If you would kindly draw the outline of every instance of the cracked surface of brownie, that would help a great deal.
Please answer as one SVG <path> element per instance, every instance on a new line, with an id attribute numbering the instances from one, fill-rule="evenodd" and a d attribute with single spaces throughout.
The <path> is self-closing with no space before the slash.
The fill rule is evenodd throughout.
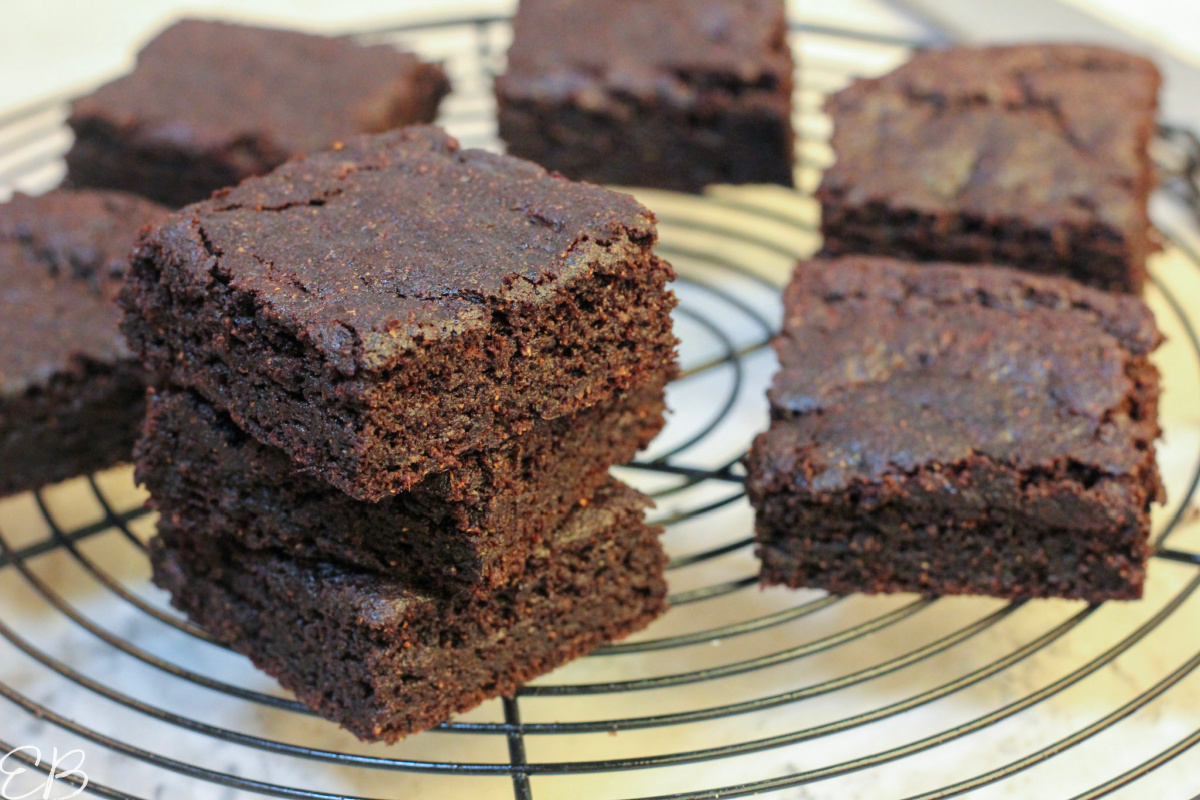
<path id="1" fill-rule="evenodd" d="M 145 376 L 119 332 L 120 311 L 115 301 L 138 229 L 164 216 L 168 210 L 141 198 L 116 192 L 58 190 L 36 197 L 19 194 L 0 206 L 0 317 L 4 326 L 0 349 L 0 494 L 13 493 L 100 469 L 129 459 L 144 405 Z"/>
<path id="2" fill-rule="evenodd" d="M 756 510 L 763 583 L 821 587 L 834 592 L 910 591 L 928 594 L 972 593 L 1014 598 L 1050 596 L 1099 600 L 1140 596 L 1148 550 L 1149 509 L 1164 496 L 1156 464 L 1158 373 L 1147 357 L 1161 340 L 1149 310 L 1140 300 L 1006 268 L 900 262 L 871 256 L 800 263 L 786 295 L 784 332 L 775 344 L 782 366 L 770 392 L 773 420 L 769 431 L 757 437 L 749 457 L 748 493 Z"/>
<path id="3" fill-rule="evenodd" d="M 430 473 L 456 469 L 469 452 L 498 445 L 534 425 L 608 401 L 616 394 L 676 368 L 670 314 L 676 300 L 665 285 L 675 273 L 651 251 L 657 237 L 654 216 L 627 195 L 564 179 L 519 159 L 466 149 L 435 127 L 414 127 L 350 140 L 343 147 L 297 161 L 177 213 L 142 237 L 122 299 L 127 312 L 123 327 L 133 347 L 156 374 L 201 393 L 257 439 L 285 450 L 298 465 L 361 500 L 376 500 L 411 488 Z"/>
<path id="4" fill-rule="evenodd" d="M 1062 274 L 1104 289 L 1138 292 L 1145 280 L 1145 257 L 1154 249 L 1146 202 L 1157 180 L 1147 147 L 1155 132 L 1159 73 L 1145 58 L 1103 48 L 1078 45 L 1025 45 L 924 51 L 882 78 L 857 81 L 828 100 L 836 162 L 826 173 L 817 194 L 821 206 L 827 255 L 874 254 L 914 259 L 1007 264 L 1036 272 Z"/>
<path id="5" fill-rule="evenodd" d="M 68 121 L 76 139 L 66 158 L 70 184 L 135 192 L 175 207 L 206 198 L 215 190 L 266 172 L 295 155 L 319 151 L 346 137 L 434 120 L 440 100 L 450 91 L 445 70 L 386 44 L 364 46 L 348 37 L 329 37 L 211 21 L 183 20 L 160 33 L 138 55 L 134 71 L 75 101 Z"/>

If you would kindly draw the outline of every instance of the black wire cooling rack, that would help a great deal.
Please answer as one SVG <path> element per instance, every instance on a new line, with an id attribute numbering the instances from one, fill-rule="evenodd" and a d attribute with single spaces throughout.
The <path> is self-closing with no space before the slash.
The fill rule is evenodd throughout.
<path id="1" fill-rule="evenodd" d="M 1155 207 L 1167 244 L 1148 294 L 1170 342 L 1164 350 L 1166 438 L 1161 459 L 1172 501 L 1156 518 L 1156 550 L 1145 601 L 1096 607 L 1057 601 L 1008 603 L 978 598 L 859 597 L 757 589 L 739 459 L 753 433 L 766 423 L 763 390 L 775 366 L 767 344 L 779 318 L 779 292 L 793 261 L 816 247 L 816 206 L 808 195 L 830 157 L 821 98 L 856 75 L 881 72 L 924 43 L 797 23 L 792 41 L 803 65 L 797 107 L 800 191 L 718 187 L 702 198 L 640 191 L 661 219 L 662 253 L 680 269 L 678 322 L 685 372 L 669 391 L 674 418 L 651 451 L 621 475 L 655 495 L 671 553 L 672 611 L 649 631 L 559 670 L 519 692 L 393 747 L 364 745 L 318 718 L 178 616 L 149 584 L 143 544 L 154 528 L 127 469 L 117 469 L 0 503 L 0 755 L 24 745 L 0 764 L 0 782 L 20 765 L 30 771 L 14 780 L 42 781 L 53 755 L 77 748 L 88 761 L 49 787 L 63 797 L 87 780 L 91 795 L 109 798 L 347 797 L 724 798 L 768 793 L 791 798 L 1101 797 L 1128 790 L 1130 797 L 1189 797 L 1200 788 L 1200 759 L 1188 751 L 1200 738 L 1194 709 L 1200 696 L 1200 539 L 1193 502 L 1200 464 L 1200 345 L 1184 297 L 1200 297 L 1200 265 L 1195 220 L 1200 219 L 1200 143 L 1187 131 L 1165 130 L 1156 145 L 1165 180 Z M 364 33 L 445 60 L 456 86 L 441 120 L 468 146 L 496 146 L 490 84 L 509 40 L 507 19 L 451 19 Z M 38 190 L 53 185 L 62 173 L 64 99 L 56 99 L 0 118 L 0 186 Z"/>

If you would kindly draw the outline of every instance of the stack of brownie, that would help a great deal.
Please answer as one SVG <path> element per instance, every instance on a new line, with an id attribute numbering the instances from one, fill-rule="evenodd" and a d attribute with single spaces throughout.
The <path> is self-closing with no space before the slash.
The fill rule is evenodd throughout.
<path id="1" fill-rule="evenodd" d="M 129 342 L 158 380 L 135 463 L 161 517 L 152 552 L 155 580 L 194 621 L 269 672 L 311 707 L 367 740 L 391 740 L 425 729 L 604 643 L 640 629 L 664 609 L 665 589 L 659 529 L 642 521 L 647 499 L 608 476 L 608 467 L 629 460 L 663 426 L 663 389 L 675 370 L 670 266 L 654 255 L 654 217 L 628 196 L 576 183 L 514 158 L 463 149 L 437 128 L 419 127 L 354 139 L 185 208 L 142 236 L 122 299 Z"/>
<path id="2" fill-rule="evenodd" d="M 1010 598 L 1064 597 L 1098 601 L 1140 597 L 1149 550 L 1150 506 L 1164 496 L 1155 460 L 1159 379 L 1148 357 L 1161 340 L 1148 307 L 1136 296 L 1146 279 L 1145 258 L 1154 249 L 1146 203 L 1155 181 L 1147 147 L 1154 130 L 1159 74 L 1145 59 L 1094 46 L 1041 45 L 924 52 L 883 78 L 858 81 L 828 101 L 836 160 L 817 193 L 823 210 L 824 257 L 800 263 L 786 294 L 783 332 L 775 344 L 782 365 L 770 393 L 772 422 L 748 455 L 748 495 L 756 508 L 763 583 L 853 592 L 975 593 Z"/>

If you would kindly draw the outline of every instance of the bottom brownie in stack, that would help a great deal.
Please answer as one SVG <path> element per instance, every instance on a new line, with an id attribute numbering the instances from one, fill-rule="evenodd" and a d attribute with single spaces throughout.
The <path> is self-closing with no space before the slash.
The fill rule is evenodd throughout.
<path id="1" fill-rule="evenodd" d="M 155 582 L 172 594 L 175 605 L 216 638 L 244 654 L 320 714 L 336 721 L 364 740 L 391 741 L 435 726 L 454 713 L 468 709 L 490 698 L 513 692 L 519 685 L 605 643 L 643 628 L 665 608 L 664 555 L 658 540 L 661 530 L 642 521 L 647 499 L 612 478 L 587 505 L 580 506 L 533 551 L 523 577 L 487 596 L 465 591 L 447 597 L 414 590 L 403 580 L 323 562 L 291 558 L 268 551 L 252 552 L 208 530 L 176 528 L 165 518 L 152 548 Z"/>
<path id="2" fill-rule="evenodd" d="M 174 604 L 217 639 L 244 654 L 318 712 L 365 739 L 391 741 L 430 727 L 605 643 L 644 627 L 665 608 L 664 554 L 658 540 L 661 530 L 643 522 L 647 498 L 606 475 L 609 465 L 626 462 L 662 428 L 664 375 L 608 402 L 569 417 L 541 423 L 497 450 L 474 453 L 455 474 L 434 474 L 412 490 L 375 503 L 354 500 L 340 490 L 299 472 L 285 453 L 253 439 L 196 393 L 164 387 L 150 393 L 148 415 L 136 453 L 136 469 L 161 517 L 151 550 L 155 583 L 171 593 Z"/>

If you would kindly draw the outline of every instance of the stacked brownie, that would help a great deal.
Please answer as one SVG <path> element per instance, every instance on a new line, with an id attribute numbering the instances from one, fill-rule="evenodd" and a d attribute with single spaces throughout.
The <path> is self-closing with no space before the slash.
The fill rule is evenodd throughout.
<path id="1" fill-rule="evenodd" d="M 141 238 L 123 296 L 128 340 L 158 380 L 137 454 L 137 470 L 162 518 L 152 552 L 156 580 L 194 621 L 276 677 L 306 703 L 365 739 L 391 740 L 424 729 L 649 622 L 664 608 L 663 556 L 656 529 L 642 521 L 647 499 L 608 476 L 608 467 L 630 460 L 663 426 L 663 389 L 675 370 L 670 266 L 654 255 L 654 216 L 627 196 L 570 181 L 516 159 L 463 149 L 437 128 L 419 127 L 354 139 L 183 209 Z"/>
<path id="2" fill-rule="evenodd" d="M 144 410 L 145 375 L 119 332 L 120 310 L 115 302 L 138 229 L 165 216 L 168 210 L 139 197 L 115 192 L 58 190 L 36 197 L 19 194 L 0 206 L 0 320 L 4 324 L 0 345 L 0 495 L 19 492 L 101 469 L 129 459 Z"/>
<path id="3" fill-rule="evenodd" d="M 817 192 L 823 209 L 824 258 L 799 263 L 785 296 L 783 332 L 774 344 L 782 365 L 770 393 L 772 425 L 755 440 L 748 458 L 747 494 L 756 508 L 762 583 L 850 592 L 972 593 L 1008 598 L 1067 597 L 1093 602 L 1141 597 L 1149 551 L 1150 507 L 1164 498 L 1155 458 L 1159 376 L 1149 357 L 1161 340 L 1150 311 L 1137 294 L 1146 278 L 1145 257 L 1153 248 L 1146 202 L 1155 180 L 1149 156 L 1159 76 L 1145 59 L 1101 48 L 1067 44 L 926 51 L 884 78 L 857 82 L 830 100 L 836 160 Z"/>
<path id="4" fill-rule="evenodd" d="M 212 191 L 264 173 L 297 155 L 321 150 L 346 137 L 435 120 L 439 103 L 451 88 L 444 69 L 387 45 L 364 46 L 346 37 L 327 37 L 208 21 L 184 20 L 163 31 L 138 54 L 134 71 L 75 101 L 68 122 L 76 138 L 66 157 L 69 184 L 135 192 L 174 207 L 207 198 Z"/>

